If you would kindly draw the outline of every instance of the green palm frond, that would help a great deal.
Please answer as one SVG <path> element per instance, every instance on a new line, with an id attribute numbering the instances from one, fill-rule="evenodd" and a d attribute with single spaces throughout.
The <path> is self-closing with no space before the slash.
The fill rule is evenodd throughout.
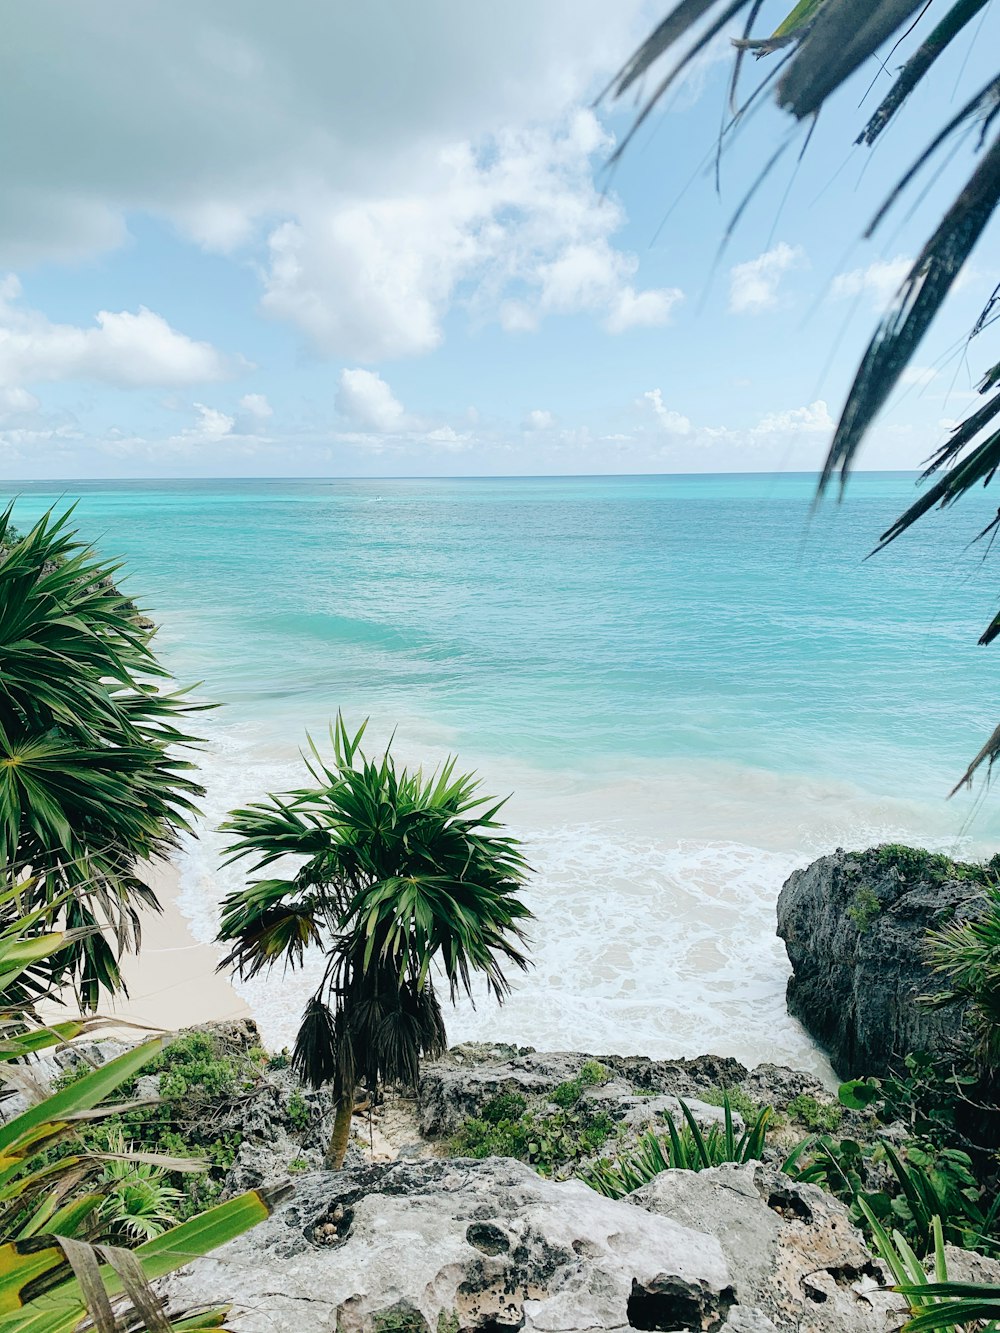
<path id="1" fill-rule="evenodd" d="M 295 1065 L 314 1085 L 332 1080 L 340 1096 L 360 1078 L 373 1087 L 381 1080 L 413 1082 L 421 1057 L 441 1052 L 446 1039 L 442 1011 L 434 992 L 433 971 L 440 968 L 452 997 L 471 992 L 477 974 L 499 1001 L 510 991 L 505 967 L 526 968 L 522 931 L 531 914 L 519 897 L 530 871 L 519 844 L 496 819 L 504 804 L 483 795 L 476 775 L 458 773 L 453 758 L 431 773 L 396 766 L 390 747 L 376 760 L 361 749 L 365 726 L 351 732 L 339 714 L 330 731 L 332 760 L 310 739 L 306 764 L 315 786 L 273 796 L 233 812 L 222 828 L 231 835 L 228 861 L 248 860 L 255 872 L 292 863 L 285 877 L 255 878 L 224 901 L 219 936 L 229 949 L 223 964 L 251 976 L 277 963 L 300 967 L 308 947 L 323 947 L 329 961 L 322 985 L 307 1009 L 296 1047 Z"/>
<path id="2" fill-rule="evenodd" d="M 121 988 L 117 957 L 139 944 L 140 911 L 158 904 L 138 872 L 142 863 L 168 853 L 191 822 L 202 790 L 178 750 L 198 743 L 188 729 L 188 718 L 202 707 L 169 686 L 167 674 L 151 650 L 149 624 L 113 584 L 120 568 L 97 557 L 69 526 L 73 511 L 46 514 L 24 537 L 12 530 L 10 506 L 0 516 L 0 851 L 8 884 L 21 883 L 28 908 L 47 904 L 54 923 L 94 928 L 88 939 L 75 939 L 55 964 L 54 977 L 76 983 L 83 1004 L 93 1009 L 100 993 Z"/>

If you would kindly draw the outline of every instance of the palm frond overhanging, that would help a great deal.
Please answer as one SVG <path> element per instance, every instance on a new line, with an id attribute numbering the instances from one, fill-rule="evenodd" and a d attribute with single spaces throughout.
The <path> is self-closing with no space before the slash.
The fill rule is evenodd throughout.
<path id="1" fill-rule="evenodd" d="M 258 873 L 291 855 L 299 867 L 284 877 L 256 878 L 224 901 L 219 938 L 230 946 L 222 965 L 250 977 L 277 963 L 298 968 L 310 946 L 323 948 L 327 961 L 321 984 L 305 1010 L 294 1050 L 295 1068 L 315 1086 L 332 1082 L 339 1110 L 329 1159 L 339 1167 L 346 1148 L 355 1089 L 362 1084 L 374 1091 L 380 1082 L 415 1082 L 420 1058 L 440 1054 L 447 1038 L 432 967 L 437 969 L 453 1001 L 461 991 L 470 995 L 475 973 L 500 1002 L 510 990 L 504 966 L 525 967 L 522 926 L 531 914 L 517 896 L 530 871 L 517 843 L 496 820 L 503 803 L 483 798 L 475 775 L 456 775 L 454 759 L 432 774 L 397 768 L 389 750 L 376 762 L 361 751 L 365 725 L 351 736 L 340 715 L 331 730 L 333 761 L 329 766 L 313 744 L 307 764 L 315 785 L 233 811 L 224 829 L 231 834 L 230 861 L 251 857 Z"/>
<path id="2" fill-rule="evenodd" d="M 114 991 L 122 985 L 117 961 L 123 951 L 139 947 L 141 909 L 160 906 L 139 873 L 143 862 L 168 852 L 193 813 L 200 789 L 177 750 L 195 742 L 185 729 L 186 717 L 199 706 L 163 686 L 168 677 L 150 649 L 150 629 L 113 581 L 119 567 L 100 560 L 69 526 L 72 511 L 44 516 L 24 538 L 13 532 L 10 507 L 0 515 L 0 850 L 6 884 L 21 886 L 25 911 L 46 907 L 75 933 L 51 966 L 52 975 L 74 981 L 84 1007 L 95 1008 L 100 990 Z"/>
<path id="3" fill-rule="evenodd" d="M 911 93 L 940 74 L 939 58 L 959 39 L 982 42 L 979 24 L 989 18 L 987 0 L 800 0 L 773 31 L 756 32 L 764 0 L 681 0 L 621 69 L 610 87 L 620 97 L 668 52 L 675 57 L 646 100 L 633 127 L 616 152 L 619 156 L 645 118 L 710 41 L 744 16 L 742 35 L 735 39 L 730 115 L 720 135 L 720 151 L 762 93 L 773 85 L 778 104 L 798 120 L 812 122 L 829 98 L 865 63 L 878 70 L 906 42 L 912 49 L 894 73 L 889 90 L 861 127 L 856 142 L 869 147 L 880 141 L 885 129 L 907 111 Z M 864 353 L 840 416 L 820 480 L 821 494 L 837 474 L 843 486 L 864 437 L 900 379 L 1000 203 L 1000 67 L 979 88 L 959 90 L 956 110 L 940 125 L 930 126 L 926 145 L 914 161 L 901 164 L 896 181 L 863 233 L 870 238 L 902 196 L 965 137 L 977 152 L 973 168 L 910 267 Z M 880 550 L 933 508 L 950 506 L 976 484 L 991 482 L 1000 463 L 1000 362 L 984 367 L 978 388 L 985 402 L 951 431 L 950 437 L 927 462 L 923 479 L 937 478 L 881 537 Z M 739 89 L 748 54 L 777 57 L 767 76 L 740 102 Z M 992 274 L 981 314 L 968 333 L 969 345 L 1000 317 L 1000 290 Z M 970 781 L 978 766 L 1000 758 L 1000 726 L 970 765 L 959 786 Z M 984 645 L 1000 634 L 998 615 L 982 635 Z M 783 150 L 780 146 L 757 179 L 760 184 Z M 994 24 L 993 51 L 1000 51 Z M 999 518 L 980 537 L 996 529 Z"/>

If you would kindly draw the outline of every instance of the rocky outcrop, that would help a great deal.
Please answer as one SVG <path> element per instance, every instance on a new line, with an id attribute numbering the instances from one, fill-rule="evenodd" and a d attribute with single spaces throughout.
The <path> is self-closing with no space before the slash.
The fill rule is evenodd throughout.
<path id="1" fill-rule="evenodd" d="M 390 1329 L 418 1333 L 531 1330 L 589 1333 L 635 1329 L 726 1330 L 730 1333 L 873 1333 L 894 1326 L 885 1319 L 897 1300 L 877 1290 L 884 1277 L 838 1203 L 810 1187 L 798 1187 L 758 1166 L 700 1173 L 671 1172 L 628 1201 L 610 1201 L 577 1181 L 551 1182 L 509 1159 L 457 1160 L 384 1165 L 302 1178 L 293 1197 L 268 1222 L 163 1284 L 174 1305 L 213 1303 L 224 1293 L 236 1306 L 227 1323 L 237 1333 L 375 1333 Z"/>
<path id="2" fill-rule="evenodd" d="M 423 1067 L 417 1095 L 421 1133 L 429 1138 L 452 1135 L 466 1118 L 480 1115 L 486 1103 L 501 1094 L 517 1093 L 530 1101 L 546 1099 L 559 1085 L 578 1079 L 587 1065 L 603 1065 L 607 1080 L 584 1088 L 583 1101 L 640 1133 L 654 1123 L 662 1124 L 664 1111 L 680 1121 L 679 1097 L 683 1097 L 701 1124 L 710 1125 L 723 1119 L 720 1106 L 707 1104 L 701 1099 L 728 1089 L 744 1088 L 760 1104 L 784 1105 L 801 1091 L 823 1098 L 827 1095 L 821 1083 L 809 1075 L 766 1064 L 751 1072 L 730 1057 L 704 1056 L 688 1060 L 662 1060 L 612 1055 L 595 1057 L 579 1052 L 541 1052 L 499 1044 L 469 1043 L 452 1048 L 445 1057 Z"/>
<path id="3" fill-rule="evenodd" d="M 788 983 L 787 1000 L 789 1010 L 827 1050 L 840 1077 L 886 1074 L 908 1052 L 944 1052 L 959 1038 L 963 1014 L 956 1007 L 933 1008 L 921 1000 L 942 990 L 944 984 L 926 965 L 924 948 L 927 929 L 976 912 L 981 889 L 973 879 L 948 874 L 949 861 L 907 849 L 878 848 L 862 853 L 835 852 L 792 874 L 783 886 L 777 905 L 778 935 L 784 940 L 793 971 Z"/>
<path id="4" fill-rule="evenodd" d="M 227 1323 L 237 1333 L 334 1333 L 370 1333 L 377 1329 L 452 1330 L 593 1330 L 637 1328 L 720 1328 L 735 1300 L 721 1248 L 714 1238 L 598 1195 L 579 1182 L 550 1183 L 517 1162 L 495 1159 L 393 1164 L 302 1179 L 292 1200 L 254 1231 L 165 1284 L 173 1304 L 212 1303 L 223 1292 L 237 1307 Z"/>
<path id="5" fill-rule="evenodd" d="M 814 1186 L 796 1183 L 778 1171 L 756 1162 L 744 1166 L 728 1165 L 700 1172 L 666 1171 L 630 1197 L 630 1202 L 715 1237 L 720 1243 L 739 1302 L 768 1321 L 760 1326 L 806 1333 L 869 1333 L 898 1327 L 899 1299 L 884 1289 L 887 1277 L 850 1221 L 843 1204 Z"/>

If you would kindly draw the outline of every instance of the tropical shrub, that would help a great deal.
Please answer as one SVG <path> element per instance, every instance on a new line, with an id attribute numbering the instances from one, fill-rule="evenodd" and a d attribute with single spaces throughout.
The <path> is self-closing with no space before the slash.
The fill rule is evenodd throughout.
<path id="1" fill-rule="evenodd" d="M 256 872 L 291 856 L 299 864 L 285 876 L 254 879 L 224 900 L 219 937 L 231 949 L 223 963 L 250 977 L 276 964 L 300 967 L 308 947 L 322 948 L 328 961 L 319 986 L 305 1009 L 293 1053 L 293 1068 L 316 1088 L 330 1081 L 339 1105 L 327 1162 L 338 1169 L 346 1153 L 356 1088 L 363 1083 L 374 1093 L 382 1081 L 415 1083 L 420 1057 L 441 1054 L 447 1044 L 443 1016 L 435 988 L 434 969 L 438 967 L 452 999 L 471 990 L 473 974 L 479 973 L 498 1002 L 510 991 L 503 964 L 524 968 L 522 923 L 531 915 L 518 896 L 529 870 L 517 843 L 495 819 L 503 804 L 481 796 L 475 775 L 456 776 L 454 759 L 431 775 L 397 768 L 389 749 L 379 763 L 367 758 L 360 748 L 365 726 L 350 736 L 340 715 L 331 729 L 333 763 L 327 766 L 313 743 L 307 766 L 315 785 L 233 811 L 224 827 L 231 834 L 230 861 L 251 857 Z"/>
<path id="2" fill-rule="evenodd" d="M 20 888 L 25 913 L 40 908 L 69 931 L 65 949 L 40 964 L 54 979 L 74 982 L 83 1008 L 95 1009 L 100 992 L 120 989 L 119 956 L 139 947 L 142 909 L 160 909 L 154 893 L 142 878 L 142 864 L 168 852 L 187 825 L 201 791 L 178 750 L 195 743 L 185 726 L 196 706 L 179 693 L 162 688 L 168 677 L 150 648 L 151 633 L 133 605 L 113 586 L 120 567 L 100 560 L 69 526 L 72 511 L 46 514 L 24 538 L 12 531 L 10 507 L 0 515 L 0 859 L 6 884 Z"/>
<path id="3" fill-rule="evenodd" d="M 970 1157 L 960 1150 L 938 1147 L 930 1143 L 908 1142 L 898 1150 L 885 1139 L 866 1144 L 852 1139 L 833 1140 L 828 1134 L 804 1140 L 787 1158 L 782 1169 L 795 1179 L 822 1186 L 850 1206 L 852 1219 L 864 1229 L 869 1212 L 885 1225 L 897 1228 L 921 1258 L 932 1251 L 934 1219 L 942 1226 L 948 1243 L 993 1254 L 1000 1253 L 1000 1201 L 977 1179 Z"/>
<path id="4" fill-rule="evenodd" d="M 596 1157 L 617 1128 L 609 1114 L 584 1106 L 552 1112 L 519 1110 L 515 1102 L 503 1109 L 488 1102 L 479 1117 L 469 1117 L 451 1140 L 450 1150 L 453 1155 L 480 1158 L 495 1156 L 511 1157 L 526 1162 L 542 1175 L 565 1174 L 578 1163 Z"/>
<path id="5" fill-rule="evenodd" d="M 615 1161 L 603 1160 L 580 1171 L 580 1177 L 598 1192 L 613 1198 L 623 1197 L 647 1183 L 657 1175 L 669 1169 L 702 1170 L 728 1163 L 743 1163 L 760 1159 L 764 1149 L 768 1126 L 773 1113 L 770 1107 L 761 1109 L 755 1121 L 737 1137 L 731 1104 L 727 1096 L 724 1100 L 724 1126 L 713 1125 L 707 1133 L 701 1129 L 687 1104 L 679 1098 L 685 1125 L 680 1131 L 667 1116 L 667 1138 L 650 1132 L 643 1136 L 636 1148 L 621 1153 Z"/>
<path id="6" fill-rule="evenodd" d="M 92 1153 L 106 1153 L 110 1139 L 117 1138 L 131 1142 L 139 1152 L 170 1160 L 163 1183 L 179 1195 L 173 1207 L 178 1217 L 185 1220 L 219 1199 L 226 1175 L 234 1162 L 242 1142 L 239 1109 L 254 1098 L 268 1060 L 260 1047 L 244 1049 L 212 1032 L 197 1030 L 176 1037 L 144 1067 L 141 1074 L 157 1076 L 157 1099 L 148 1102 L 137 1097 L 137 1075 L 124 1080 L 119 1090 L 120 1102 L 99 1124 L 81 1129 L 80 1138 Z M 86 1073 L 86 1065 L 66 1071 L 55 1084 L 67 1088 Z M 289 1101 L 289 1115 L 295 1120 L 296 1093 Z M 300 1094 L 297 1101 L 308 1111 Z"/>
<path id="7" fill-rule="evenodd" d="M 1000 887 L 993 883 L 983 894 L 982 913 L 971 919 L 950 922 L 928 934 L 928 956 L 933 969 L 948 978 L 949 988 L 934 1000 L 937 1005 L 968 1000 L 970 1025 L 975 1035 L 976 1046 L 974 1054 L 978 1072 L 986 1083 L 992 1085 L 1000 1082 Z"/>
<path id="8" fill-rule="evenodd" d="M 933 1276 L 929 1277 L 923 1265 L 900 1232 L 894 1229 L 891 1235 L 866 1205 L 862 1206 L 874 1248 L 896 1281 L 895 1290 L 906 1297 L 911 1315 L 901 1333 L 922 1333 L 926 1330 L 943 1330 L 947 1333 L 961 1333 L 961 1329 L 982 1328 L 983 1333 L 995 1333 L 1000 1317 L 1000 1288 L 983 1284 L 949 1282 L 944 1235 L 939 1218 L 933 1218 Z M 990 1321 L 984 1325 L 978 1321 Z"/>

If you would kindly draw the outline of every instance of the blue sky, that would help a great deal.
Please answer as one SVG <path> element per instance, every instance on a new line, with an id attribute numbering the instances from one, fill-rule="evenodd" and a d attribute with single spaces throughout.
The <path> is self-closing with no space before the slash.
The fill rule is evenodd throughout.
<path id="1" fill-rule="evenodd" d="M 725 100 L 729 45 L 718 41 L 609 174 L 608 155 L 630 125 L 635 106 L 592 106 L 593 96 L 662 12 L 644 0 L 509 0 L 503 7 L 434 0 L 415 6 L 380 0 L 358 7 L 263 0 L 98 0 L 34 0 L 9 14 L 0 93 L 5 123 L 19 127 L 0 147 L 6 189 L 0 235 L 0 470 L 7 479 L 140 476 L 393 475 L 807 470 L 817 467 L 867 333 L 972 160 L 968 141 L 955 145 L 871 243 L 859 240 L 862 222 L 960 93 L 985 81 L 1000 35 L 1000 15 L 988 9 L 980 31 L 941 61 L 933 82 L 873 153 L 850 145 L 889 74 L 865 69 L 822 118 L 800 163 L 801 135 L 769 104 L 752 117 L 723 157 L 721 198 L 706 167 Z M 969 405 L 978 374 L 1000 354 L 992 329 L 965 354 L 964 336 L 996 280 L 996 228 L 992 229 L 860 459 L 869 468 L 916 467 Z M 762 162 L 785 136 L 787 154 L 720 255 L 724 225 Z"/>

